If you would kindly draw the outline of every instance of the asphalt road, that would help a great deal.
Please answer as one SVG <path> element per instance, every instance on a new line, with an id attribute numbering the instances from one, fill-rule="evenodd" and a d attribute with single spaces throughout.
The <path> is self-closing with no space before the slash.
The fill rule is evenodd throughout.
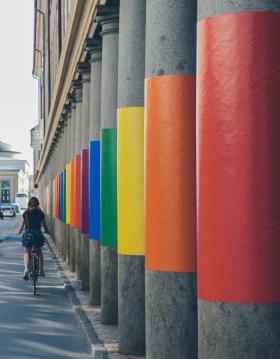
<path id="1" fill-rule="evenodd" d="M 86 342 L 81 333 L 81 329 L 77 323 L 62 283 L 46 250 L 44 250 L 45 269 L 46 277 L 38 279 L 38 295 L 33 297 L 31 281 L 23 281 L 22 248 L 20 238 L 14 235 L 19 224 L 19 216 L 15 219 L 5 219 L 0 221 L 0 267 L 0 359 L 44 359 L 48 358 L 57 359 L 67 358 L 90 359 L 89 349 Z"/>

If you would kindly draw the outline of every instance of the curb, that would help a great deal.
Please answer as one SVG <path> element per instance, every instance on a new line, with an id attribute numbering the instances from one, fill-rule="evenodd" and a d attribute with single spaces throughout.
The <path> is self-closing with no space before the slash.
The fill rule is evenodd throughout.
<path id="1" fill-rule="evenodd" d="M 70 281 L 64 273 L 64 269 L 61 264 L 61 260 L 59 257 L 59 253 L 53 248 L 54 244 L 52 239 L 46 237 L 45 245 L 46 244 L 52 259 L 56 266 L 60 276 L 64 284 L 64 288 L 72 307 L 75 317 L 90 348 L 92 357 L 94 359 L 109 359 L 108 353 L 105 348 L 102 341 L 98 336 L 95 330 L 81 305 L 79 298 L 77 297 L 75 289 L 71 285 Z"/>

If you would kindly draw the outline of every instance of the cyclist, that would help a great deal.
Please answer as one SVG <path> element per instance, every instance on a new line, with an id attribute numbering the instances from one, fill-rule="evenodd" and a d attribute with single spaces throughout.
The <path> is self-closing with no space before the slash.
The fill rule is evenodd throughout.
<path id="1" fill-rule="evenodd" d="M 28 208 L 23 214 L 22 220 L 19 228 L 16 234 L 20 235 L 23 230 L 25 231 L 22 240 L 22 245 L 24 249 L 24 272 L 23 279 L 28 281 L 29 275 L 29 262 L 30 252 L 32 245 L 31 240 L 29 235 L 31 231 L 39 231 L 41 235 L 41 224 L 44 227 L 45 233 L 49 234 L 50 233 L 45 220 L 45 215 L 39 207 L 39 200 L 35 197 L 31 197 L 28 203 Z M 44 277 L 43 264 L 43 258 L 42 251 L 40 251 L 39 266 L 39 275 Z"/>

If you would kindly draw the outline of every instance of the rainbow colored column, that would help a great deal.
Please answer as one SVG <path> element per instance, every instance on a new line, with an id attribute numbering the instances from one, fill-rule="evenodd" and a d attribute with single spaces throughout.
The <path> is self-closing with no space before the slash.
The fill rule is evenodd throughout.
<path id="1" fill-rule="evenodd" d="M 119 349 L 120 353 L 131 355 L 145 355 L 145 297 L 144 240 L 144 88 L 145 66 L 145 33 L 146 1 L 130 0 L 122 0 L 120 4 L 119 56 L 118 81 L 118 317 Z"/>
<path id="2" fill-rule="evenodd" d="M 253 359 L 280 358 L 280 288 L 279 283 L 280 263 L 279 259 L 280 247 L 280 181 L 279 158 L 280 108 L 279 104 L 280 82 L 280 1 L 220 2 L 199 0 L 198 45 L 198 99 L 197 103 L 198 125 L 198 237 L 199 274 L 198 283 L 199 307 L 199 358 L 232 359 L 240 358 Z"/>
<path id="3" fill-rule="evenodd" d="M 75 210 L 74 217 L 75 239 L 75 271 L 77 279 L 81 279 L 81 152 L 82 148 L 81 143 L 82 107 L 82 85 L 80 81 L 76 81 L 74 85 L 75 89 L 76 108 L 75 129 L 75 148 L 74 171 L 74 194 L 75 198 L 74 200 Z"/>
<path id="4" fill-rule="evenodd" d="M 74 193 L 75 183 L 74 168 L 75 146 L 75 141 L 76 119 L 76 104 L 75 93 L 72 89 L 71 98 L 71 105 L 70 138 L 70 149 L 69 153 L 70 165 L 70 271 L 75 272 L 75 233 L 74 226 L 75 204 L 75 197 Z"/>
<path id="5" fill-rule="evenodd" d="M 65 154 L 64 158 L 65 162 L 65 260 L 69 267 L 70 264 L 70 243 L 71 239 L 70 220 L 70 208 L 71 188 L 70 165 L 71 157 L 70 153 L 71 143 L 71 97 L 69 94 L 67 97 L 66 127 L 65 128 L 65 143 L 64 148 Z"/>
<path id="6" fill-rule="evenodd" d="M 90 99 L 90 110 L 89 133 L 89 169 L 90 167 L 89 176 L 90 187 L 89 194 L 89 237 L 90 241 L 89 246 L 90 259 L 89 264 L 89 305 L 101 305 L 101 267 L 100 244 L 100 128 L 101 106 L 101 82 L 102 60 L 102 49 L 100 36 L 95 35 L 95 37 L 87 42 L 87 48 L 91 56 L 91 76 Z"/>
<path id="7" fill-rule="evenodd" d="M 156 1 L 147 1 L 146 18 L 146 59 L 145 70 L 146 74 L 145 115 L 145 192 L 146 270 L 146 359 L 168 359 L 197 358 L 197 305 L 196 282 L 196 167 L 196 127 L 195 112 L 196 90 L 196 1 L 176 0 L 176 7 L 172 1 Z"/>
<path id="8" fill-rule="evenodd" d="M 78 71 L 81 75 L 82 79 L 82 105 L 81 128 L 81 211 L 80 215 L 81 223 L 81 250 L 80 254 L 81 268 L 81 286 L 82 290 L 89 290 L 89 125 L 90 117 L 89 119 L 90 105 L 90 62 L 83 62 L 78 64 Z"/>
<path id="9" fill-rule="evenodd" d="M 110 14 L 107 10 L 104 15 L 99 7 L 102 30 L 102 74 L 101 97 L 101 323 L 116 325 L 118 320 L 118 289 L 117 248 L 117 127 L 117 86 L 118 64 L 118 14 L 114 12 Z"/>

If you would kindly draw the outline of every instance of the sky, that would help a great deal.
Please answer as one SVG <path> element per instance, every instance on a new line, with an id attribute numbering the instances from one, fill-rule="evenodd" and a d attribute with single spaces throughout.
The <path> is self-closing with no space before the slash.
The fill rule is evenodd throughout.
<path id="1" fill-rule="evenodd" d="M 32 77 L 33 53 L 34 0 L 7 0 L 1 2 L 0 21 L 0 77 L 1 81 L 0 92 L 0 141 L 8 143 L 24 154 L 16 157 L 26 159 L 31 167 L 29 172 L 33 172 L 33 152 L 30 146 L 30 130 L 38 121 L 38 98 L 37 94 L 38 84 L 37 80 Z"/>

